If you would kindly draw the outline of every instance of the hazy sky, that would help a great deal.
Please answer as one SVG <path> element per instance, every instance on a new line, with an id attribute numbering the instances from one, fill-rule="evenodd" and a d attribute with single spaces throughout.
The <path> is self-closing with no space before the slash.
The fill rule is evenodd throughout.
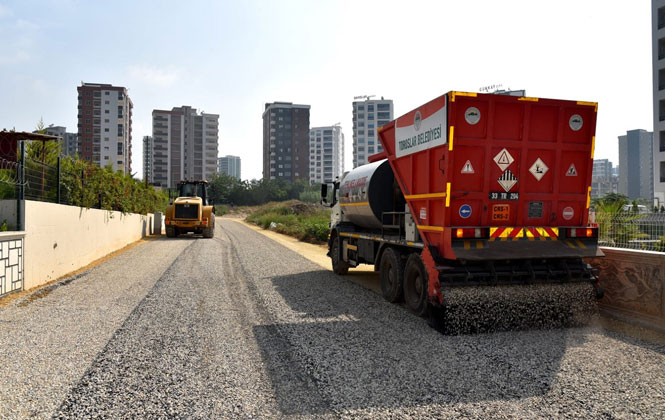
<path id="1" fill-rule="evenodd" d="M 523 89 L 531 96 L 599 102 L 596 158 L 608 158 L 618 164 L 617 137 L 634 128 L 652 129 L 651 19 L 649 1 L 431 1 L 204 1 L 0 1 L 0 127 L 32 131 L 41 117 L 46 124 L 62 125 L 76 133 L 77 90 L 82 81 L 126 86 L 134 105 L 133 128 L 133 171 L 141 175 L 142 136 L 151 134 L 151 110 L 186 105 L 220 115 L 219 155 L 241 155 L 243 179 L 262 177 L 262 114 L 265 102 L 284 101 L 311 105 L 311 127 L 341 123 L 346 139 L 346 170 L 351 168 L 352 97 L 373 94 L 394 100 L 396 117 L 450 90 L 476 91 L 485 85 L 502 84 L 504 88 Z"/>

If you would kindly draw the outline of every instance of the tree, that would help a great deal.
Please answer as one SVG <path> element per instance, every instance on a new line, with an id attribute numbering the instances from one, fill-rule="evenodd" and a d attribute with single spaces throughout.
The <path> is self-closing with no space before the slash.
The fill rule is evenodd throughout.
<path id="1" fill-rule="evenodd" d="M 26 157 L 32 161 L 44 163 L 50 166 L 57 166 L 57 160 L 61 153 L 61 142 L 53 140 L 55 141 L 28 141 L 26 145 Z M 39 134 L 45 134 L 46 131 L 42 117 L 39 119 L 35 132 Z"/>

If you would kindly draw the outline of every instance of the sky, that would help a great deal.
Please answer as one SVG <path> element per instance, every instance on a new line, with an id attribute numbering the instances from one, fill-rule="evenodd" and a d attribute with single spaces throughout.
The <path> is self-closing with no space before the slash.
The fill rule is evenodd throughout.
<path id="1" fill-rule="evenodd" d="M 649 0 L 630 1 L 560 0 L 553 2 L 505 0 L 447 1 L 340 0 L 220 1 L 152 1 L 0 0 L 0 128 L 33 131 L 39 120 L 76 132 L 77 88 L 82 82 L 105 83 L 127 87 L 133 103 L 132 173 L 142 177 L 142 136 L 151 134 L 151 110 L 187 105 L 219 116 L 219 156 L 236 155 L 242 158 L 242 179 L 262 177 L 262 114 L 266 102 L 283 101 L 310 105 L 310 127 L 341 124 L 346 141 L 345 169 L 351 169 L 353 96 L 374 95 L 394 100 L 395 118 L 448 91 L 477 91 L 484 86 L 500 84 L 506 89 L 525 89 L 528 96 L 599 102 L 595 159 L 607 158 L 618 164 L 618 136 L 631 129 L 653 129 L 651 54 L 651 12 Z"/>

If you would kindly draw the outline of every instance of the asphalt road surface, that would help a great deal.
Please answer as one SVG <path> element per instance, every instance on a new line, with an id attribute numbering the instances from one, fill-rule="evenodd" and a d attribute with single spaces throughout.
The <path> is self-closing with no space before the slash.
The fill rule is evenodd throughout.
<path id="1" fill-rule="evenodd" d="M 665 348 L 593 327 L 454 336 L 444 336 L 400 306 L 387 303 L 377 293 L 322 268 L 281 245 L 236 222 L 219 218 L 215 239 L 186 237 L 148 241 L 35 298 L 21 299 L 0 308 L 0 418 L 242 418 L 347 418 L 390 419 L 449 418 L 604 418 L 662 419 L 665 415 Z"/>

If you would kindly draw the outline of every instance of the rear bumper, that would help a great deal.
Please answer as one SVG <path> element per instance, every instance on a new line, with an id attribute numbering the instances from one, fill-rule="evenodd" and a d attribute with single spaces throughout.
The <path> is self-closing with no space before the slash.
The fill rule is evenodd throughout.
<path id="1" fill-rule="evenodd" d="M 497 240 L 453 240 L 452 249 L 457 259 L 473 261 L 500 260 L 537 259 L 588 257 L 600 257 L 605 256 L 598 246 L 597 239 L 570 239 L 548 238 L 537 238 L 514 240 L 508 238 L 497 238 Z"/>

